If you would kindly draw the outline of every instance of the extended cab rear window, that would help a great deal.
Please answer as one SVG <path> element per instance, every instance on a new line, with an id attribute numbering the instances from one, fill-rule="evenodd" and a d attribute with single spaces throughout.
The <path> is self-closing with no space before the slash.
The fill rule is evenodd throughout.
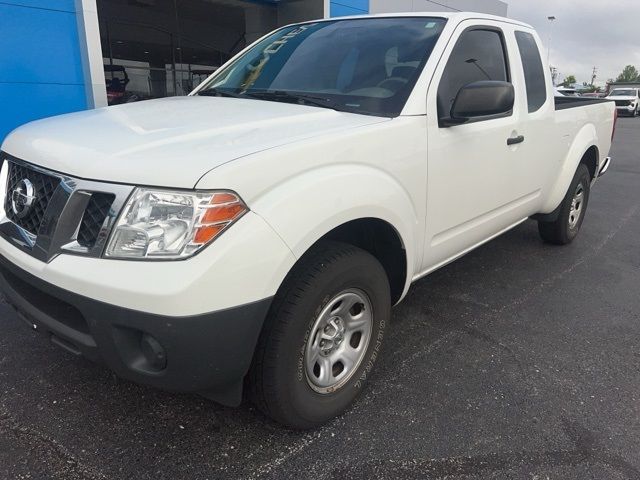
<path id="1" fill-rule="evenodd" d="M 528 110 L 531 113 L 539 110 L 546 101 L 547 97 L 547 93 L 544 70 L 539 49 L 534 37 L 530 33 L 518 31 L 515 34 L 521 57 L 525 76 Z"/>

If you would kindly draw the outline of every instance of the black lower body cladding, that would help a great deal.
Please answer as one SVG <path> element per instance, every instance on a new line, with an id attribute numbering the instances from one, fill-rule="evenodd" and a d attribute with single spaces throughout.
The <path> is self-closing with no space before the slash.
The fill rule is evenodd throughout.
<path id="1" fill-rule="evenodd" d="M 94 300 L 54 286 L 20 269 L 0 255 L 0 289 L 21 318 L 33 328 L 49 336 L 53 343 L 73 353 L 104 364 L 122 378 L 159 388 L 174 391 L 199 393 L 227 405 L 235 406 L 241 402 L 243 380 L 250 366 L 256 343 L 271 302 L 271 298 L 225 310 L 195 316 L 181 317 L 170 317 L 132 310 Z"/>

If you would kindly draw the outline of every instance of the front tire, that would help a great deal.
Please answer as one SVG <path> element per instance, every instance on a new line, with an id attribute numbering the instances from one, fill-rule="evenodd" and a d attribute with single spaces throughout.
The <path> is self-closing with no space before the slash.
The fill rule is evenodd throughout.
<path id="1" fill-rule="evenodd" d="M 587 208 L 590 192 L 591 177 L 588 169 L 584 164 L 580 164 L 576 172 L 565 197 L 560 207 L 559 213 L 555 221 L 550 222 L 542 221 L 538 221 L 538 226 L 539 234 L 545 242 L 557 245 L 565 245 L 571 243 L 576 237 L 582 225 Z"/>
<path id="2" fill-rule="evenodd" d="M 340 414 L 355 400 L 369 376 L 380 350 L 390 315 L 391 302 L 389 282 L 385 270 L 375 257 L 365 251 L 347 244 L 336 242 L 326 242 L 320 244 L 302 258 L 287 277 L 275 298 L 260 338 L 249 377 L 249 390 L 253 400 L 260 410 L 278 422 L 296 429 L 306 429 L 318 426 Z"/>

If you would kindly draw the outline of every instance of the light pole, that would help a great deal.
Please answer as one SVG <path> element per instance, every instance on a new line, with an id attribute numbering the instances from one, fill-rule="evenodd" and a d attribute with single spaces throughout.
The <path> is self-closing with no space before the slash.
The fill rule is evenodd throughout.
<path id="1" fill-rule="evenodd" d="M 556 17 L 554 16 L 548 16 L 547 19 L 548 19 L 550 23 L 549 32 L 548 53 L 548 54 L 547 62 L 550 67 L 550 56 L 552 39 L 552 35 L 553 23 L 556 19 Z"/>

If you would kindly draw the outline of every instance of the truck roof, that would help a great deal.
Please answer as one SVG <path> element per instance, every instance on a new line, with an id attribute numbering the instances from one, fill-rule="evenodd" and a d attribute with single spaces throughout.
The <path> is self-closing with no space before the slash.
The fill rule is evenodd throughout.
<path id="1" fill-rule="evenodd" d="M 336 17 L 319 20 L 304 22 L 299 23 L 316 23 L 319 21 L 333 21 L 347 19 L 381 18 L 404 17 L 433 17 L 444 18 L 448 20 L 452 20 L 458 23 L 462 21 L 471 19 L 475 20 L 480 19 L 498 21 L 517 25 L 531 29 L 534 29 L 531 25 L 510 18 L 474 12 L 436 12 L 431 11 L 427 12 L 410 12 L 373 14 Z"/>

